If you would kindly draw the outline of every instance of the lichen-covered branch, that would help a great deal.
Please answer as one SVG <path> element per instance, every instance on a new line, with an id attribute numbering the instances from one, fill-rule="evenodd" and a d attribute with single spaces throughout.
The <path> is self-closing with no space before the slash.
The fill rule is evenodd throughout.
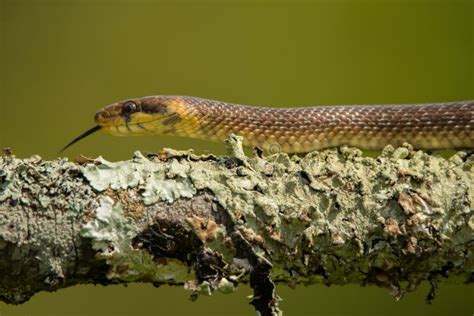
<path id="1" fill-rule="evenodd" d="M 51 291 L 80 283 L 102 283 L 146 282 L 182 285 L 196 296 L 218 290 L 231 293 L 240 282 L 249 283 L 255 292 L 251 304 L 263 315 L 279 315 L 278 298 L 275 292 L 275 282 L 313 284 L 372 284 L 389 289 L 397 299 L 414 288 L 426 279 L 435 287 L 438 281 L 445 278 L 457 282 L 474 282 L 474 154 L 462 150 L 448 159 L 412 149 L 409 145 L 395 149 L 389 146 L 376 158 L 364 157 L 358 149 L 340 148 L 310 153 L 303 157 L 278 154 L 264 157 L 257 151 L 251 158 L 244 154 L 238 137 L 231 137 L 228 142 L 230 155 L 222 157 L 202 156 L 166 149 L 156 155 L 144 156 L 137 152 L 131 161 L 110 162 L 101 158 L 73 163 L 63 159 L 43 161 L 38 157 L 18 159 L 6 151 L 0 159 L 0 299 L 9 303 L 22 303 L 39 291 Z"/>

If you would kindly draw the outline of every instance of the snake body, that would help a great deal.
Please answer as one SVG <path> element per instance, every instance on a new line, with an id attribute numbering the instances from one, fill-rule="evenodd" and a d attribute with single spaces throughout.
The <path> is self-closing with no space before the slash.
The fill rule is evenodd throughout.
<path id="1" fill-rule="evenodd" d="M 121 136 L 158 134 L 181 136 L 216 141 L 224 141 L 231 133 L 243 136 L 245 146 L 257 146 L 270 152 L 302 153 L 332 147 L 345 145 L 358 147 L 362 149 L 379 150 L 388 145 L 399 146 L 406 141 L 419 149 L 457 149 L 474 147 L 474 101 L 410 105 L 389 105 L 327 106 L 292 108 L 276 108 L 247 106 L 186 96 L 151 96 L 118 102 L 104 108 L 96 114 L 97 129 L 101 129 L 109 134 Z"/>

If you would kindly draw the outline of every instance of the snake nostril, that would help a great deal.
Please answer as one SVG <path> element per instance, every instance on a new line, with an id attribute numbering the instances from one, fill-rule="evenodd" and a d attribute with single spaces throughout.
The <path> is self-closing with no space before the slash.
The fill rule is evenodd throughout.
<path id="1" fill-rule="evenodd" d="M 101 111 L 100 111 L 96 113 L 94 118 L 96 123 L 98 123 L 102 120 L 103 116 Z"/>

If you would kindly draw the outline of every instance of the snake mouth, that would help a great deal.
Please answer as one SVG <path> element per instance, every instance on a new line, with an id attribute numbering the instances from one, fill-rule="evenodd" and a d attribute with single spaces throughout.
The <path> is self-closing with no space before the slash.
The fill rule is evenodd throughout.
<path id="1" fill-rule="evenodd" d="M 160 113 L 153 113 L 137 112 L 129 114 L 117 113 L 118 112 L 108 111 L 103 110 L 96 113 L 95 117 L 95 121 L 97 125 L 103 127 L 126 126 L 131 126 L 141 124 L 145 124 L 165 119 L 167 115 Z"/>
<path id="2" fill-rule="evenodd" d="M 97 125 L 89 129 L 78 136 L 71 141 L 58 152 L 61 153 L 76 143 L 94 133 L 100 130 L 112 135 L 123 136 L 136 135 L 140 135 L 149 133 L 153 134 L 154 127 L 149 125 L 154 125 L 167 122 L 174 118 L 174 115 L 165 116 L 161 115 L 157 117 L 154 115 L 139 113 L 135 113 L 141 115 L 135 115 L 129 118 L 125 118 L 117 115 L 109 115 L 104 117 L 99 111 L 96 115 L 96 121 Z"/>
<path id="3" fill-rule="evenodd" d="M 107 124 L 102 124 L 105 122 L 99 122 L 101 123 L 87 130 L 75 138 L 62 148 L 60 149 L 59 153 L 62 153 L 70 147 L 83 139 L 96 132 L 100 130 L 104 130 L 110 134 L 121 135 L 125 136 L 128 134 L 133 134 L 132 128 L 136 127 L 144 131 L 147 131 L 147 129 L 144 125 L 148 123 L 161 120 L 165 118 L 156 118 L 147 121 L 135 122 L 131 124 L 126 122 L 126 120 L 122 119 L 119 120 L 119 124 Z M 128 132 L 124 133 L 120 132 L 119 126 L 121 127 L 125 126 Z"/>
<path id="4" fill-rule="evenodd" d="M 106 134 L 118 136 L 129 136 L 149 134 L 156 134 L 160 127 L 164 125 L 167 121 L 169 119 L 168 116 L 151 117 L 150 115 L 146 115 L 146 117 L 135 117 L 127 118 L 119 117 L 107 122 L 100 122 L 103 124 L 98 124 Z"/>

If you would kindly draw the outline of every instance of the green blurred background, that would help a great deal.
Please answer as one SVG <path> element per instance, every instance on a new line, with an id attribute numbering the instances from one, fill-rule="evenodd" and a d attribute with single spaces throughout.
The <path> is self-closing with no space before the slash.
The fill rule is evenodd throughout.
<path id="1" fill-rule="evenodd" d="M 11 147 L 16 155 L 22 157 L 38 154 L 47 159 L 55 158 L 59 148 L 93 124 L 94 113 L 104 105 L 131 97 L 159 94 L 191 95 L 245 104 L 258 104 L 278 106 L 297 106 L 327 104 L 409 103 L 474 99 L 474 0 L 418 1 L 414 0 L 382 1 L 148 1 L 117 0 L 29 1 L 0 0 L 1 30 L 0 147 Z M 9 306 L 0 302 L 0 315 L 183 315 L 187 314 L 218 315 L 254 315 L 246 297 L 252 291 L 242 285 L 235 294 L 200 298 L 193 304 L 184 289 L 135 284 L 128 287 L 77 286 L 54 293 L 40 293 L 21 306 Z M 472 315 L 474 311 L 474 286 L 442 284 L 433 305 L 426 305 L 423 300 L 429 289 L 427 285 L 396 303 L 385 290 L 371 287 L 298 287 L 295 291 L 280 285 L 277 292 L 285 299 L 281 304 L 287 315 L 444 315 Z M 224 145 L 201 141 L 164 137 L 120 138 L 97 134 L 79 143 L 64 154 L 69 157 L 102 155 L 109 160 L 128 159 L 135 150 L 156 151 L 165 146 L 184 149 L 193 148 L 200 153 L 224 153 Z"/>

